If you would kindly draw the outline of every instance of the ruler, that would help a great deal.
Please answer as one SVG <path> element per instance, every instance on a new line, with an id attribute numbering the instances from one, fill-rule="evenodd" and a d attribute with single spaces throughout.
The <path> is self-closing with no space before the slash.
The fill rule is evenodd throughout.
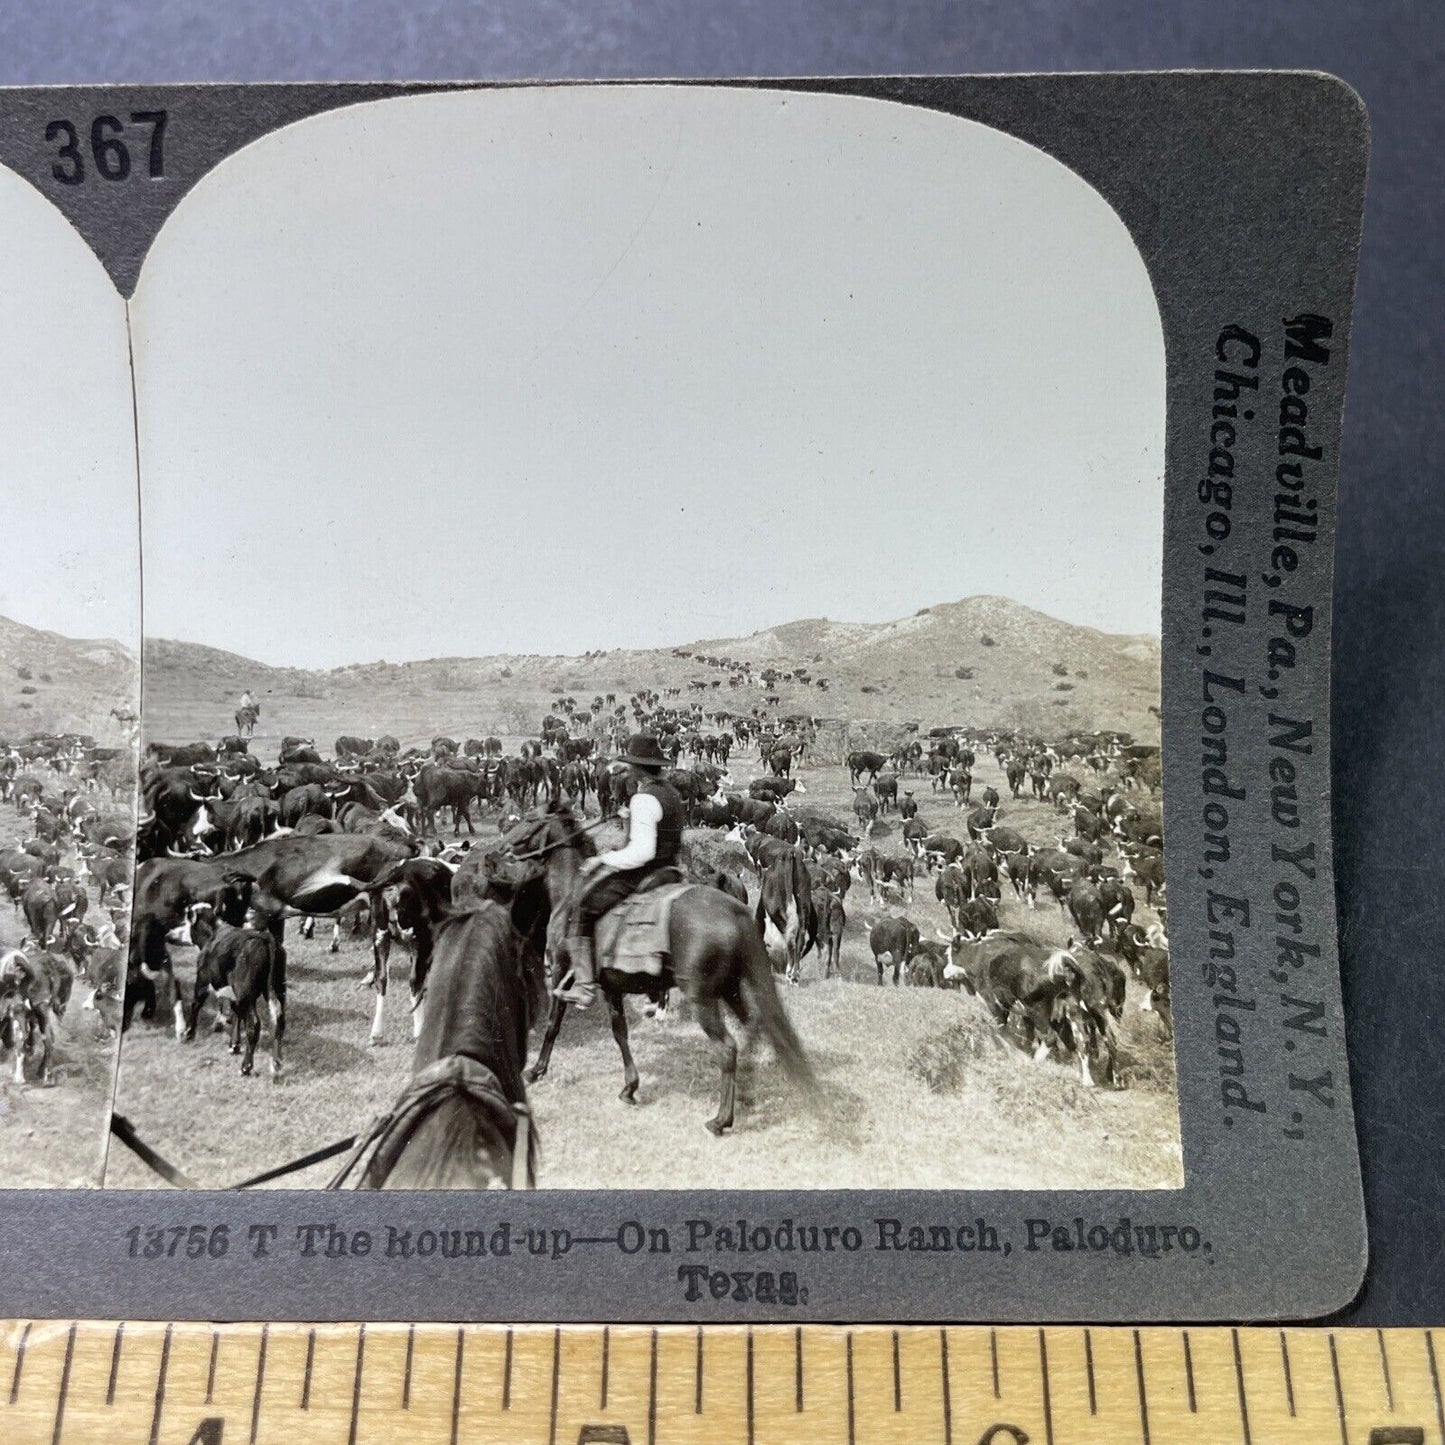
<path id="1" fill-rule="evenodd" d="M 42 1322 L 0 1324 L 0 1441 L 7 1445 L 434 1445 L 894 1445 L 1274 1445 L 1445 1445 L 1437 1340 L 1429 1330 L 1007 1327 L 457 1326 Z"/>

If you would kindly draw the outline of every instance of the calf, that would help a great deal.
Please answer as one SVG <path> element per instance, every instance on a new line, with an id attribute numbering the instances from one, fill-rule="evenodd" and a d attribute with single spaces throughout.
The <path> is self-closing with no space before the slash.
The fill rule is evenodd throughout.
<path id="1" fill-rule="evenodd" d="M 244 1027 L 245 1043 L 240 1072 L 246 1077 L 253 1072 L 255 1051 L 260 1035 L 259 1007 L 263 1000 L 269 1009 L 272 1043 L 271 1074 L 279 1075 L 282 1065 L 282 1042 L 285 1026 L 285 950 L 270 932 L 218 922 L 209 908 L 198 910 L 191 926 L 192 938 L 200 948 L 192 1001 L 186 1013 L 185 1040 L 194 1039 L 201 1006 L 208 992 L 233 1004 L 230 1052 L 242 1053 L 241 1035 Z"/>
<path id="2" fill-rule="evenodd" d="M 875 961 L 878 985 L 883 985 L 885 961 L 891 962 L 895 987 L 899 984 L 901 971 L 920 939 L 919 930 L 909 919 L 901 917 L 883 917 L 870 929 L 869 942 Z"/>
<path id="3" fill-rule="evenodd" d="M 822 883 L 816 883 L 813 892 L 813 904 L 816 917 L 817 947 L 824 960 L 824 978 L 828 979 L 840 973 L 840 953 L 846 921 L 846 914 L 840 897 Z"/>

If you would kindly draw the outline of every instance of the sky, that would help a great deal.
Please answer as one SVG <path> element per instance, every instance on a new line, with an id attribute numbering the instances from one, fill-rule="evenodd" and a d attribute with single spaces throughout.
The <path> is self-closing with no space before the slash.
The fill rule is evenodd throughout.
<path id="1" fill-rule="evenodd" d="M 977 593 L 1000 593 L 1070 621 L 1128 633 L 1159 631 L 1165 363 L 1159 319 L 1142 259 L 1109 205 L 1068 169 L 1000 131 L 885 102 L 751 90 L 621 87 L 415 96 L 327 114 L 263 139 L 224 163 L 183 201 L 154 244 L 132 304 L 147 563 L 145 630 L 295 667 L 499 652 L 571 653 L 736 635 L 805 616 L 876 621 Z"/>
<path id="2" fill-rule="evenodd" d="M 140 631 L 140 554 L 131 394 L 124 305 L 93 253 L 59 212 L 26 181 L 0 167 L 0 249 L 6 268 L 0 291 L 0 512 L 5 540 L 0 568 L 0 614 L 29 625 L 81 638 L 108 637 L 136 648 Z"/>

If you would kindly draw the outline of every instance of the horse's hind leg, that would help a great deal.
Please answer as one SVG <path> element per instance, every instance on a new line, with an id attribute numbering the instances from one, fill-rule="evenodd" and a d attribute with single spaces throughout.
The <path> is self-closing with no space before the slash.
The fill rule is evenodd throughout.
<path id="1" fill-rule="evenodd" d="M 640 1078 L 630 1048 L 623 995 L 608 995 L 612 1032 L 621 1054 L 624 1066 L 625 1081 L 619 1097 L 624 1103 L 635 1104 Z"/>
<path id="2" fill-rule="evenodd" d="M 705 1000 L 698 1003 L 698 1019 L 704 1031 L 717 1047 L 721 1074 L 719 1103 L 716 1116 L 705 1124 L 708 1130 L 719 1136 L 732 1126 L 734 1121 L 736 1088 L 737 1046 L 726 1026 L 717 1000 Z"/>
<path id="3" fill-rule="evenodd" d="M 526 1082 L 535 1083 L 545 1076 L 548 1070 L 551 1053 L 560 1029 L 567 1005 L 563 1000 L 552 997 L 547 1026 L 537 1059 L 524 1075 Z"/>

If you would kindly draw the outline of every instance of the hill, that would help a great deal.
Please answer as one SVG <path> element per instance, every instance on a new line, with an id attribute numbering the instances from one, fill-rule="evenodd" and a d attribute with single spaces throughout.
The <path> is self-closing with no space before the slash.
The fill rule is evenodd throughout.
<path id="1" fill-rule="evenodd" d="M 138 680 L 135 653 L 112 639 L 75 639 L 0 617 L 0 737 L 14 738 L 38 731 L 80 731 L 113 742 L 122 731 L 108 713 L 112 707 L 136 709 Z"/>
<path id="2" fill-rule="evenodd" d="M 1110 728 L 1157 741 L 1160 655 L 1158 638 L 1109 634 L 1061 621 L 1005 598 L 984 596 L 924 609 L 908 618 L 876 623 L 840 623 L 818 618 L 787 623 L 738 638 L 701 640 L 672 648 L 602 651 L 578 657 L 524 655 L 361 663 L 324 671 L 278 668 L 199 644 L 159 639 L 145 643 L 147 736 L 175 741 L 230 731 L 236 699 L 248 686 L 263 702 L 258 741 L 287 731 L 315 737 L 328 747 L 337 732 L 394 733 L 407 744 L 424 741 L 436 732 L 516 734 L 535 731 L 542 712 L 563 692 L 585 701 L 598 692 L 624 695 L 637 687 L 680 687 L 706 680 L 711 707 L 747 712 L 762 701 L 762 685 L 731 687 L 723 658 L 786 672 L 804 669 L 813 681 L 778 682 L 779 709 L 856 722 L 997 725 L 1056 732 Z"/>

